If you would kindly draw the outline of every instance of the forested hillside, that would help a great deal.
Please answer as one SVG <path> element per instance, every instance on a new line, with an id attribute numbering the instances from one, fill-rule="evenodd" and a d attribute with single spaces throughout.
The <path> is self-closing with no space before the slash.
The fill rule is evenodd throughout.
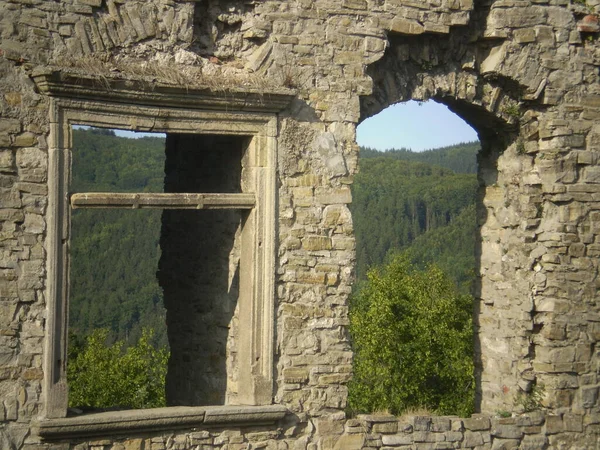
<path id="1" fill-rule="evenodd" d="M 410 250 L 413 261 L 422 266 L 435 261 L 466 292 L 472 278 L 474 266 L 475 220 L 474 200 L 477 187 L 474 171 L 477 142 L 417 153 L 402 149 L 379 152 L 363 148 L 360 155 L 360 172 L 354 183 L 352 208 L 357 240 L 357 275 L 362 280 L 369 266 L 382 264 L 390 254 L 400 250 Z M 167 344 L 161 290 L 156 280 L 157 263 L 159 258 L 160 211 L 94 209 L 90 210 L 75 210 L 72 218 L 70 330 L 80 335 L 87 335 L 97 328 L 111 329 L 111 340 L 123 339 L 131 343 L 140 338 L 143 326 L 155 329 L 155 343 Z M 70 192 L 101 191 L 162 191 L 164 171 L 164 137 L 129 139 L 117 137 L 109 130 L 80 130 L 74 130 L 73 172 Z"/>
<path id="2" fill-rule="evenodd" d="M 159 240 L 162 211 L 151 210 L 77 209 L 72 212 L 71 260 L 70 269 L 71 288 L 69 310 L 71 332 L 79 336 L 88 335 L 96 328 L 106 328 L 110 330 L 109 340 L 125 340 L 129 343 L 137 342 L 142 333 L 142 327 L 155 329 L 153 340 L 155 344 L 166 345 L 165 313 L 162 300 L 162 292 L 156 279 L 157 262 L 160 255 Z M 164 178 L 164 137 L 129 139 L 117 137 L 112 131 L 97 129 L 86 130 L 76 129 L 73 136 L 73 154 L 71 192 L 161 192 Z"/>
<path id="3" fill-rule="evenodd" d="M 467 142 L 444 147 L 417 152 L 405 148 L 395 149 L 389 149 L 383 152 L 367 147 L 360 147 L 360 158 L 370 158 L 382 156 L 401 160 L 421 162 L 449 169 L 457 173 L 464 173 L 477 174 L 477 160 L 476 156 L 480 148 L 479 142 Z"/>
<path id="4" fill-rule="evenodd" d="M 476 226 L 474 201 L 477 189 L 476 170 L 476 154 L 479 149 L 479 143 L 469 143 L 423 152 L 414 152 L 405 149 L 380 152 L 362 147 L 359 160 L 360 172 L 354 180 L 352 210 L 357 243 L 357 276 L 359 280 L 364 279 L 368 267 L 382 264 L 391 254 L 408 249 L 412 255 L 413 262 L 422 267 L 433 262 L 452 277 L 464 292 L 468 291 L 473 275 L 475 266 L 474 253 Z"/>

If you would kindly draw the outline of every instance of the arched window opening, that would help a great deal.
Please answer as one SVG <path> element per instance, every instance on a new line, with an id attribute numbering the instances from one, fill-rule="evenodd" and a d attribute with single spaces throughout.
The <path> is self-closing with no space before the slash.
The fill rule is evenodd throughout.
<path id="1" fill-rule="evenodd" d="M 392 106 L 362 123 L 357 129 L 357 140 L 360 147 L 359 164 L 360 170 L 354 181 L 352 210 L 357 246 L 357 282 L 351 303 L 351 330 L 355 352 L 354 379 L 350 388 L 350 405 L 358 411 L 386 410 L 398 414 L 408 409 L 425 408 L 432 413 L 467 415 L 473 412 L 475 389 L 473 361 L 473 290 L 476 284 L 476 261 L 477 231 L 476 208 L 478 187 L 477 172 L 477 155 L 481 147 L 476 132 L 459 117 L 437 102 L 410 102 Z"/>
<path id="2" fill-rule="evenodd" d="M 409 101 L 391 106 L 360 124 L 357 130 L 357 140 L 360 147 L 360 171 L 354 184 L 352 209 L 357 241 L 357 278 L 361 280 L 365 278 L 368 267 L 383 264 L 390 254 L 410 249 L 414 254 L 414 262 L 422 266 L 435 262 L 451 276 L 463 293 L 468 293 L 474 270 L 475 210 L 477 187 L 477 154 L 480 149 L 477 133 L 465 122 L 445 106 L 432 101 L 424 102 Z"/>

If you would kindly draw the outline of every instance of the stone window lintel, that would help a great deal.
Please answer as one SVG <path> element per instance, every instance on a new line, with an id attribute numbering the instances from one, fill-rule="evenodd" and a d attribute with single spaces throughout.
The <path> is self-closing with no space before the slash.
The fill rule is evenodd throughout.
<path id="1" fill-rule="evenodd" d="M 110 77 L 47 67 L 35 69 L 31 75 L 41 93 L 57 97 L 68 98 L 101 100 L 166 107 L 187 108 L 222 111 L 277 113 L 286 108 L 295 94 L 293 90 L 279 88 L 270 90 L 247 87 L 211 87 L 199 85 L 193 86 L 181 86 L 159 82 L 155 80 L 136 79 L 124 77 Z"/>

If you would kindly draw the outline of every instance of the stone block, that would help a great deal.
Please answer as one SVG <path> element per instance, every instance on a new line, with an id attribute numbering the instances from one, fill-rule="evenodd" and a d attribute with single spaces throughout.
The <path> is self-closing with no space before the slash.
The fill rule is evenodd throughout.
<path id="1" fill-rule="evenodd" d="M 0 148 L 5 147 L 10 147 L 11 143 L 11 137 L 7 134 L 0 134 Z"/>
<path id="2" fill-rule="evenodd" d="M 366 38 L 365 36 L 365 43 L 364 45 L 365 51 L 375 53 L 379 53 L 384 51 L 385 49 L 385 42 L 383 39 L 372 37 L 367 36 Z"/>
<path id="3" fill-rule="evenodd" d="M 424 33 L 425 29 L 423 25 L 416 21 L 399 17 L 396 17 L 391 21 L 390 26 L 390 31 L 403 34 L 416 35 Z"/>
<path id="4" fill-rule="evenodd" d="M 284 181 L 286 185 L 294 187 L 310 187 L 318 185 L 320 182 L 320 176 L 314 173 L 310 173 L 288 178 Z M 310 196 L 312 196 L 312 188 L 307 191 L 303 191 Z"/>
<path id="5" fill-rule="evenodd" d="M 309 251 L 332 250 L 332 242 L 331 238 L 324 236 L 308 236 L 302 239 L 302 248 Z"/>
<path id="6" fill-rule="evenodd" d="M 342 237 L 334 236 L 332 239 L 332 243 L 333 249 L 338 250 L 352 250 L 356 247 L 356 242 L 354 238 L 350 237 Z"/>
<path id="7" fill-rule="evenodd" d="M 303 383 L 308 381 L 309 375 L 309 370 L 305 368 L 288 368 L 283 370 L 283 379 L 285 383 Z"/>
<path id="8" fill-rule="evenodd" d="M 492 450 L 515 450 L 519 449 L 520 440 L 514 439 L 503 439 L 497 438 L 492 441 Z"/>
<path id="9" fill-rule="evenodd" d="M 432 420 L 432 418 L 427 416 L 414 416 L 413 421 L 413 425 L 414 431 L 427 431 L 431 430 Z"/>
<path id="10" fill-rule="evenodd" d="M 444 432 L 445 439 L 449 442 L 460 442 L 463 438 L 463 433 L 459 431 L 449 431 L 445 433 Z"/>
<path id="11" fill-rule="evenodd" d="M 395 435 L 382 435 L 381 439 L 383 444 L 383 445 L 392 446 L 410 445 L 413 444 L 413 434 L 397 434 Z"/>
<path id="12" fill-rule="evenodd" d="M 37 137 L 34 133 L 26 132 L 21 134 L 17 135 L 13 143 L 13 146 L 18 147 L 30 147 L 34 146 L 37 142 Z"/>
<path id="13" fill-rule="evenodd" d="M 9 173 L 15 173 L 15 159 L 14 154 L 12 150 L 0 150 L 0 172 Z"/>
<path id="14" fill-rule="evenodd" d="M 464 431 L 463 420 L 458 418 L 454 418 L 452 419 L 451 420 L 451 430 L 454 431 L 460 431 L 460 432 Z"/>
<path id="15" fill-rule="evenodd" d="M 578 414 L 567 413 L 563 415 L 563 420 L 565 431 L 572 432 L 579 432 L 579 433 L 583 432 L 583 416 Z"/>
<path id="16" fill-rule="evenodd" d="M 373 424 L 372 432 L 376 433 L 382 433 L 386 434 L 396 433 L 398 430 L 398 424 L 395 420 L 394 422 L 381 423 L 377 423 Z"/>
<path id="17" fill-rule="evenodd" d="M 582 181 L 586 182 L 587 183 L 600 183 L 600 167 L 595 166 L 592 166 L 588 167 L 584 167 L 581 172 L 582 174 Z"/>
<path id="18" fill-rule="evenodd" d="M 449 418 L 445 417 L 432 417 L 431 431 L 438 432 L 443 432 L 450 431 L 451 427 L 451 421 Z"/>
<path id="19" fill-rule="evenodd" d="M 31 214 L 27 213 L 25 216 L 25 220 L 23 226 L 24 231 L 28 233 L 37 234 L 42 233 L 45 229 L 45 222 L 43 216 L 35 214 Z"/>
<path id="20" fill-rule="evenodd" d="M 523 435 L 523 431 L 515 425 L 511 424 L 507 424 L 493 423 L 492 425 L 491 432 L 492 436 L 505 439 L 521 439 Z"/>
<path id="21" fill-rule="evenodd" d="M 529 413 L 528 413 L 515 417 L 515 424 L 520 427 L 541 425 L 544 423 L 545 415 L 542 411 L 534 411 Z"/>
<path id="22" fill-rule="evenodd" d="M 340 435 L 343 433 L 344 424 L 343 420 L 318 419 L 316 421 L 316 430 L 318 434 L 323 435 L 335 434 Z"/>
<path id="23" fill-rule="evenodd" d="M 36 380 L 42 380 L 43 378 L 43 373 L 42 369 L 38 368 L 30 368 L 25 370 L 22 374 L 22 378 L 25 380 L 29 381 Z"/>
<path id="24" fill-rule="evenodd" d="M 353 434 L 351 435 L 344 435 L 340 437 L 335 444 L 334 450 L 359 450 L 363 448 L 365 441 L 365 434 Z"/>
<path id="25" fill-rule="evenodd" d="M 481 432 L 465 431 L 464 435 L 464 439 L 461 445 L 466 448 L 471 448 L 483 445 L 484 441 L 483 436 Z"/>
<path id="26" fill-rule="evenodd" d="M 351 373 L 335 373 L 337 374 L 321 375 L 319 378 L 319 385 L 339 384 L 343 384 L 349 382 L 352 377 Z M 387 424 L 376 424 L 380 429 L 384 430 L 392 427 L 386 427 Z M 387 431 L 377 431 L 382 433 Z M 393 430 L 388 432 L 394 432 Z M 375 425 L 374 426 L 374 432 L 375 430 Z"/>
<path id="27" fill-rule="evenodd" d="M 14 134 L 19 132 L 21 128 L 21 123 L 19 120 L 15 119 L 4 118 L 0 118 L 0 134 L 7 133 Z"/>
<path id="28" fill-rule="evenodd" d="M 437 441 L 437 434 L 429 431 L 414 431 L 412 435 L 413 439 L 415 443 L 432 443 Z"/>
<path id="29" fill-rule="evenodd" d="M 473 416 L 472 418 L 468 418 L 462 419 L 465 430 L 476 431 L 490 430 L 490 421 L 488 417 L 482 416 Z"/>
<path id="30" fill-rule="evenodd" d="M 65 37 L 70 37 L 72 34 L 72 27 L 69 25 L 62 25 L 58 27 L 58 29 L 59 35 Z"/>
<path id="31" fill-rule="evenodd" d="M 314 201 L 313 192 L 313 187 L 297 187 L 292 189 L 293 201 L 294 205 L 298 207 L 305 207 L 312 206 Z"/>
<path id="32" fill-rule="evenodd" d="M 22 101 L 22 97 L 21 93 L 17 92 L 8 92 L 4 94 L 5 100 L 9 106 L 13 107 L 17 107 L 21 105 Z"/>
<path id="33" fill-rule="evenodd" d="M 545 430 L 547 434 L 554 434 L 559 433 L 564 431 L 564 426 L 563 421 L 561 416 L 557 415 L 548 415 L 546 418 L 546 430 Z"/>
<path id="34" fill-rule="evenodd" d="M 519 29 L 514 31 L 515 40 L 519 43 L 523 43 L 521 44 L 535 42 L 536 40 L 536 35 L 534 30 L 530 28 L 526 28 L 524 29 Z"/>
<path id="35" fill-rule="evenodd" d="M 352 196 L 350 188 L 351 187 L 346 186 L 339 188 L 317 188 L 316 193 L 316 198 L 317 202 L 325 205 L 338 204 L 348 204 L 352 202 Z"/>
<path id="36" fill-rule="evenodd" d="M 548 442 L 548 437 L 541 435 L 526 435 L 521 442 L 520 447 L 521 450 L 536 450 L 543 449 L 547 448 Z"/>

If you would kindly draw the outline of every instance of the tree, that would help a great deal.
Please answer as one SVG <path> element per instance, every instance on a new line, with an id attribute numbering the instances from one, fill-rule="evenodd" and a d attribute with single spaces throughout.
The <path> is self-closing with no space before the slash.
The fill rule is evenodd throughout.
<path id="1" fill-rule="evenodd" d="M 148 408 L 165 406 L 165 379 L 167 371 L 168 352 L 165 347 L 157 350 L 150 343 L 153 333 L 151 329 L 144 329 L 136 345 L 131 346 L 124 350 L 124 341 L 118 341 L 111 345 L 107 345 L 109 329 L 97 329 L 89 335 L 84 343 L 74 337 L 70 337 L 69 364 L 68 362 L 69 401 L 70 407 L 80 407 L 103 408 L 112 407 L 135 408 Z"/>
<path id="2" fill-rule="evenodd" d="M 473 412 L 474 401 L 472 297 L 458 294 L 454 283 L 436 267 L 430 266 L 422 272 L 413 267 L 405 253 L 393 258 L 388 265 L 369 271 L 367 281 L 351 300 L 350 327 L 355 354 L 353 379 L 349 387 L 349 405 L 355 412 L 369 412 L 385 410 L 398 414 L 409 408 L 424 407 L 439 414 L 457 414 L 466 416 Z"/>

